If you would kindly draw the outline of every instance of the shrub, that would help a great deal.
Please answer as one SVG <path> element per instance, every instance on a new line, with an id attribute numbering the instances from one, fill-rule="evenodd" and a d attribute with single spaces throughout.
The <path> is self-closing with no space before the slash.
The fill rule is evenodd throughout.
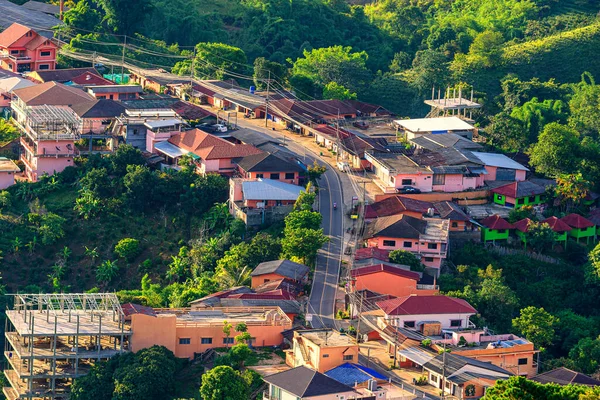
<path id="1" fill-rule="evenodd" d="M 130 261 L 134 259 L 140 254 L 140 250 L 139 241 L 135 239 L 131 238 L 124 238 L 119 241 L 115 246 L 114 251 L 118 256 L 127 260 Z"/>

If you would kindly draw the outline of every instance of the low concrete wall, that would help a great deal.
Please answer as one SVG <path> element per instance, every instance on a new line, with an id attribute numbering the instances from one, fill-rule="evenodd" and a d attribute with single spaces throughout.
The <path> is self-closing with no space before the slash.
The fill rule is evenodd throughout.
<path id="1" fill-rule="evenodd" d="M 435 192 L 416 194 L 380 194 L 375 196 L 375 201 L 380 201 L 390 197 L 399 196 L 430 202 L 451 201 L 462 201 L 462 204 L 469 200 L 479 201 L 483 201 L 483 203 L 476 203 L 470 202 L 467 204 L 484 204 L 488 202 L 487 198 L 488 198 L 490 194 L 489 190 L 485 189 L 483 190 L 460 192 L 447 193 L 439 192 Z"/>

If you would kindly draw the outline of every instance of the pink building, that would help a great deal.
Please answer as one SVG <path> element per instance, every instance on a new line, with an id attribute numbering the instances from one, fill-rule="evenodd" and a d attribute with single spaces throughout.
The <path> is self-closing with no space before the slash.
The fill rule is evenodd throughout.
<path id="1" fill-rule="evenodd" d="M 232 176 L 237 168 L 236 161 L 241 158 L 249 156 L 264 153 L 252 145 L 238 144 L 234 144 L 218 137 L 209 134 L 198 129 L 194 129 L 189 131 L 179 133 L 170 137 L 167 142 L 174 148 L 172 153 L 167 149 L 163 147 L 156 149 L 160 152 L 175 160 L 185 154 L 191 153 L 193 159 L 196 164 L 198 173 L 202 174 L 211 173 L 217 173 Z"/>
<path id="2" fill-rule="evenodd" d="M 58 48 L 49 38 L 40 35 L 35 31 L 23 25 L 14 23 L 0 34 L 0 68 L 20 73 L 29 71 L 46 70 L 53 70 L 56 66 L 56 55 Z"/>
<path id="3" fill-rule="evenodd" d="M 444 220 L 437 218 L 418 219 L 407 215 L 394 215 L 396 216 L 382 217 L 368 223 L 365 234 L 365 242 L 367 247 L 373 247 L 385 250 L 404 250 L 412 253 L 421 258 L 421 262 L 438 276 L 442 261 L 447 255 L 449 230 L 449 220 Z"/>
<path id="4" fill-rule="evenodd" d="M 404 154 L 390 153 L 365 153 L 365 159 L 372 165 L 372 169 L 377 178 L 375 182 L 379 186 L 387 193 L 393 193 L 404 186 L 412 186 L 424 192 L 431 192 L 433 189 L 433 172 L 430 168 L 419 165 Z"/>
<path id="5" fill-rule="evenodd" d="M 15 183 L 15 174 L 21 171 L 19 168 L 13 161 L 9 159 L 4 157 L 0 157 L 0 191 L 7 188 Z"/>
<path id="6" fill-rule="evenodd" d="M 96 98 L 102 100 L 102 99 L 113 100 L 133 100 L 139 98 L 139 96 L 143 91 L 141 86 L 137 85 L 119 85 L 112 84 L 108 85 L 95 85 L 87 87 L 87 92 L 92 95 Z"/>
<path id="7" fill-rule="evenodd" d="M 79 137 L 79 129 L 81 121 L 73 111 L 66 107 L 44 105 L 27 107 L 25 111 L 24 121 L 19 124 L 24 134 L 20 142 L 24 151 L 21 155 L 21 160 L 25 165 L 25 172 L 27 177 L 34 182 L 44 175 L 51 175 L 63 171 L 66 167 L 74 165 L 74 158 L 78 153 L 74 143 Z"/>
<path id="8" fill-rule="evenodd" d="M 16 76 L 12 77 L 8 77 L 0 80 L 0 108 L 6 108 L 10 107 L 11 100 L 12 96 L 12 91 L 18 89 L 35 85 L 34 83 L 26 79 Z"/>
<path id="9" fill-rule="evenodd" d="M 294 163 L 270 153 L 261 153 L 242 158 L 237 164 L 240 175 L 247 179 L 260 179 L 264 178 L 292 184 L 299 184 L 300 173 L 304 171 L 298 163 Z"/>
<path id="10" fill-rule="evenodd" d="M 473 155 L 480 159 L 485 166 L 487 173 L 485 176 L 485 181 L 492 181 L 496 180 L 507 181 L 523 181 L 526 179 L 526 175 L 529 169 L 517 162 L 502 154 L 477 152 L 472 152 Z"/>
<path id="11" fill-rule="evenodd" d="M 438 192 L 459 192 L 471 189 L 475 189 L 483 186 L 484 184 L 485 175 L 471 171 L 477 169 L 478 171 L 481 167 L 469 167 L 462 165 L 459 166 L 449 166 L 431 167 L 434 173 L 432 190 Z"/>

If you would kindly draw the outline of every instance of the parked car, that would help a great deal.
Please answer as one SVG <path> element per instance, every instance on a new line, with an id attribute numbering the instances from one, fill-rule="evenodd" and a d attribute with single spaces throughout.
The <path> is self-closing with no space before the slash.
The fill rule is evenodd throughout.
<path id="1" fill-rule="evenodd" d="M 213 128 L 216 132 L 220 132 L 224 133 L 228 131 L 228 127 L 222 124 L 215 124 L 214 126 L 213 124 Z"/>
<path id="2" fill-rule="evenodd" d="M 403 194 L 420 194 L 421 192 L 421 190 L 412 186 L 404 186 L 395 190 L 398 191 L 396 192 Z"/>
<path id="3" fill-rule="evenodd" d="M 337 163 L 337 167 L 339 171 L 344 172 L 349 172 L 350 168 L 349 164 L 347 162 L 339 161 Z"/>
<path id="4" fill-rule="evenodd" d="M 362 130 L 365 130 L 369 128 L 369 125 L 364 121 L 355 121 L 354 123 L 353 121 L 353 126 Z"/>

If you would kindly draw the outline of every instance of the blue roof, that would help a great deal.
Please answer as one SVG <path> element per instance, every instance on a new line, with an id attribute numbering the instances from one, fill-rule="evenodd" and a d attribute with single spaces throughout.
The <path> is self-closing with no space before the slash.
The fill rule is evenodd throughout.
<path id="1" fill-rule="evenodd" d="M 367 381 L 371 379 L 382 380 L 388 380 L 385 376 L 372 369 L 363 366 L 358 364 L 346 363 L 325 372 L 325 375 L 339 382 L 352 387 L 357 383 L 359 384 Z"/>

